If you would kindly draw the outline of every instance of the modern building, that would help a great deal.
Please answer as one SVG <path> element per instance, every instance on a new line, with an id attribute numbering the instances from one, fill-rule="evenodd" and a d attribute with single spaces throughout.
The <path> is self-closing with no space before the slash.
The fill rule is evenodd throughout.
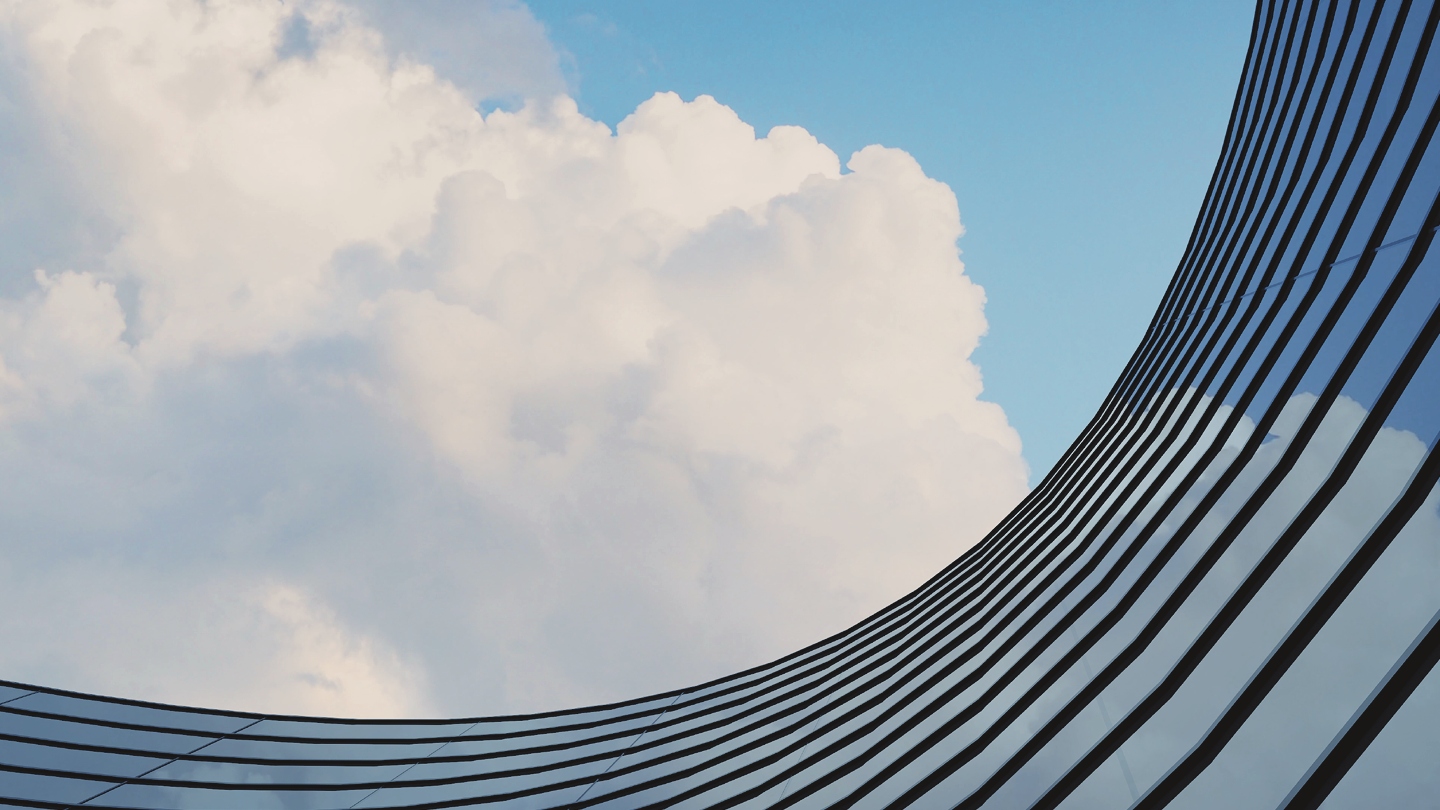
<path id="1" fill-rule="evenodd" d="M 352 721 L 199 710 L 88 696 L 16 683 L 0 684 L 0 806 L 49 808 L 666 808 L 1440 808 L 1440 453 L 1440 308 L 1440 140 L 1439 5 L 1429 0 L 1269 0 L 1261 3 L 1225 143 L 1189 244 L 1145 337 L 1098 413 L 1041 485 L 980 544 L 908 596 L 846 631 L 770 664 L 696 687 L 613 705 L 525 716 L 431 721 Z"/>

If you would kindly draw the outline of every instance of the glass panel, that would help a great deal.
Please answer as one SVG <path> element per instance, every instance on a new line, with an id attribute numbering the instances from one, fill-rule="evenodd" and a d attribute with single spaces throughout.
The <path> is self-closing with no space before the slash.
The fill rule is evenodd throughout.
<path id="1" fill-rule="evenodd" d="M 146 776 L 155 780 L 198 782 L 214 784 L 341 785 L 360 783 L 385 783 L 405 772 L 409 766 L 403 765 L 346 767 L 313 765 L 247 764 L 216 762 L 177 761 L 165 765 Z"/>
<path id="2" fill-rule="evenodd" d="M 4 740 L 0 740 L 0 762 L 6 765 L 73 772 L 81 775 L 135 776 L 146 772 L 169 761 L 162 758 L 139 757 L 113 753 L 69 749 L 51 745 L 42 745 Z"/>
<path id="3" fill-rule="evenodd" d="M 32 693 L 32 690 L 15 687 L 0 685 L 0 705 L 12 702 L 16 699 Z"/>
<path id="4" fill-rule="evenodd" d="M 67 717 L 93 719 L 121 724 L 151 727 L 161 730 L 194 730 L 216 733 L 232 732 L 254 723 L 259 718 L 200 712 L 178 711 L 39 692 L 8 703 L 9 708 L 59 715 Z"/>
<path id="5" fill-rule="evenodd" d="M 38 775 L 0 770 L 0 801 L 6 799 L 55 802 L 67 804 L 77 804 L 108 789 L 114 783 Z"/>
<path id="6" fill-rule="evenodd" d="M 129 750 L 141 754 L 174 754 L 191 752 L 217 738 L 196 734 L 181 735 L 119 728 L 83 722 L 35 717 L 7 712 L 3 706 L 0 710 L 0 733 L 36 739 Z"/>
<path id="7" fill-rule="evenodd" d="M 104 795 L 98 804 L 111 807 L 135 808 L 139 810 L 186 810 L 202 808 L 206 810 L 260 810 L 264 808 L 282 808 L 286 810 L 329 810 L 348 807 L 365 796 L 368 791 L 300 791 L 237 789 L 224 790 L 169 787 L 127 783 Z"/>
<path id="8" fill-rule="evenodd" d="M 455 722 L 428 724 L 379 724 L 363 722 L 321 722 L 317 721 L 264 719 L 237 735 L 237 738 L 288 738 L 343 741 L 350 740 L 401 741 L 434 740 L 441 741 L 464 733 L 474 726 L 473 722 Z"/>
<path id="9" fill-rule="evenodd" d="M 360 799 L 355 807 L 362 808 L 403 807 L 431 802 L 463 804 L 478 797 L 494 795 L 488 788 L 477 790 L 474 784 L 461 784 L 426 787 L 384 787 Z M 569 807 L 589 786 L 593 779 L 583 779 L 576 783 L 557 783 L 538 777 L 518 792 L 505 796 L 502 806 L 509 810 L 540 810 L 544 808 Z"/>
<path id="10" fill-rule="evenodd" d="M 208 745 L 201 752 L 205 758 L 230 759 L 253 759 L 278 761 L 333 760 L 414 760 L 422 758 L 439 747 L 440 743 L 429 742 L 416 744 L 383 744 L 324 742 L 279 742 L 226 738 Z"/>

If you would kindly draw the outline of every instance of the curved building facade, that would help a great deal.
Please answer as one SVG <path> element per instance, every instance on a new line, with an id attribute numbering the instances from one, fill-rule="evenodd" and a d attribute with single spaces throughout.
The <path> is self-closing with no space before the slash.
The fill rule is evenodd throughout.
<path id="1" fill-rule="evenodd" d="M 613 705 L 527 716 L 430 721 L 351 721 L 198 710 L 95 697 L 9 682 L 0 685 L 0 806 L 45 808 L 713 808 L 1440 808 L 1440 455 L 1433 452 L 1440 425 L 1440 139 L 1440 5 L 1424 0 L 1268 0 L 1260 5 L 1222 153 L 1185 254 L 1142 342 L 1097 415 L 1042 484 L 983 541 L 919 589 L 852 628 L 774 663 L 689 689 Z"/>

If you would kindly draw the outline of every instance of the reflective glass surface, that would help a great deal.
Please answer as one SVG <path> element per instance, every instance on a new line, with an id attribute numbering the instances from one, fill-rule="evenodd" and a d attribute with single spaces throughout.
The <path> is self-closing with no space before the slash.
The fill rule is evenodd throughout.
<path id="1" fill-rule="evenodd" d="M 640 807 L 771 808 L 1433 807 L 1440 789 L 1440 458 L 1434 452 L 1440 421 L 1440 138 L 1440 8 L 1432 1 L 1273 0 L 1260 3 L 1225 143 L 1191 240 L 1145 337 L 1096 415 L 1042 484 L 981 542 L 916 591 L 838 636 L 759 668 L 688 689 L 617 704 L 516 717 L 367 721 L 210 711 L 67 693 L 37 685 L 0 682 L 0 806 L 153 808 Z"/>

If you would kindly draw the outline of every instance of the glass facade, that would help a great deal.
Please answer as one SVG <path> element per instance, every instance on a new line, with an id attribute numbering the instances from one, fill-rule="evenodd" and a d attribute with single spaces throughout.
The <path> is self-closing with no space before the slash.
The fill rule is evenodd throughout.
<path id="1" fill-rule="evenodd" d="M 1440 224 L 1440 51 L 1435 44 L 1440 5 L 1424 1 L 1275 0 L 1261 3 L 1224 147 L 1184 257 L 1144 339 L 1099 412 L 1042 484 L 980 544 L 914 592 L 850 629 L 771 664 L 682 691 L 619 704 L 526 716 L 430 721 L 357 721 L 198 710 L 95 697 L 0 682 L 0 805 L 17 807 L 202 808 L 795 808 L 1305 808 L 1440 807 L 1440 454 L 1433 453 L 1440 423 L 1440 250 L 1431 252 Z"/>

